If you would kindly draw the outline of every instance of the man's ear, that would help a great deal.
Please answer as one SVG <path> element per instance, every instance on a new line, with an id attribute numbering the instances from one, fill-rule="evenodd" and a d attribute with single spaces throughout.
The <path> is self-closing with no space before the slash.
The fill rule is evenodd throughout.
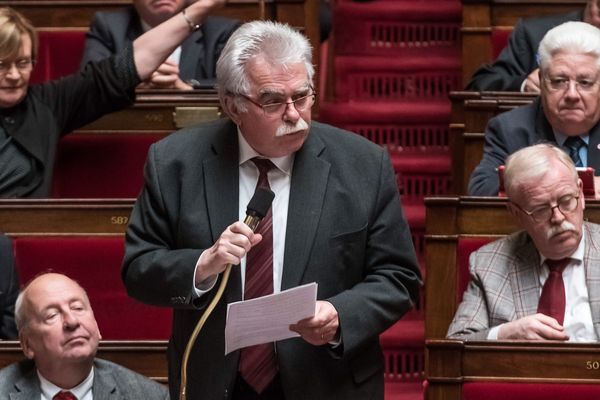
<path id="1" fill-rule="evenodd" d="M 34 351 L 29 344 L 29 339 L 27 335 L 25 335 L 22 329 L 19 333 L 19 339 L 23 353 L 29 359 L 34 359 L 35 352 Z"/>
<path id="2" fill-rule="evenodd" d="M 234 96 L 228 95 L 224 97 L 223 104 L 225 108 L 225 111 L 229 117 L 233 120 L 236 125 L 241 126 L 241 112 L 238 107 L 236 102 Z"/>
<path id="3" fill-rule="evenodd" d="M 512 217 L 516 220 L 518 220 L 519 212 L 519 211 L 515 205 L 509 201 L 506 203 L 506 207 Z"/>

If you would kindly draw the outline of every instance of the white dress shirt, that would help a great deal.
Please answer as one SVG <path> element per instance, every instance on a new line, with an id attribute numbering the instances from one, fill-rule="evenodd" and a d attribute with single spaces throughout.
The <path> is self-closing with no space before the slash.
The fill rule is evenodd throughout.
<path id="1" fill-rule="evenodd" d="M 579 245 L 575 251 L 571 256 L 571 260 L 564 270 L 562 275 L 565 288 L 565 293 L 566 301 L 563 325 L 565 332 L 569 337 L 569 341 L 576 342 L 597 341 L 597 336 L 594 329 L 585 276 L 584 258 L 585 244 L 585 230 Z M 549 275 L 549 269 L 545 262 L 545 258 L 540 254 L 541 265 L 539 278 L 540 284 L 540 293 Z M 500 325 L 491 329 L 486 338 L 496 340 Z"/>
<path id="2" fill-rule="evenodd" d="M 294 158 L 294 154 L 270 159 L 277 168 L 272 169 L 268 174 L 268 178 L 271 189 L 275 194 L 272 206 L 273 230 L 273 283 L 274 293 L 278 293 L 281 287 L 287 220 L 289 198 L 291 182 L 291 174 Z M 239 155 L 239 220 L 245 220 L 247 206 L 256 189 L 259 173 L 257 168 L 251 159 L 260 156 L 247 142 L 238 129 Z M 211 281 L 203 282 L 199 288 L 192 282 L 193 289 L 196 296 L 200 296 L 213 288 L 217 280 L 216 278 Z M 242 284 L 242 293 L 244 288 L 246 257 L 243 257 L 240 264 Z M 196 270 L 202 258 L 203 252 L 197 262 Z"/>
<path id="3" fill-rule="evenodd" d="M 52 400 L 55 395 L 61 391 L 69 391 L 79 400 L 93 400 L 92 390 L 94 374 L 94 368 L 92 368 L 88 376 L 76 387 L 69 389 L 60 388 L 47 380 L 37 371 L 40 382 L 41 394 L 41 400 Z"/>

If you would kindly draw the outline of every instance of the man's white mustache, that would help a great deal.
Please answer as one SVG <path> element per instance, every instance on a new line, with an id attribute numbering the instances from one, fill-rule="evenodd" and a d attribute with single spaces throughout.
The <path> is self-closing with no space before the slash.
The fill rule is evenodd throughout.
<path id="1" fill-rule="evenodd" d="M 308 129 L 309 127 L 307 123 L 304 119 L 300 118 L 295 124 L 285 123 L 281 124 L 277 129 L 275 136 L 284 136 L 290 134 L 295 133 L 299 131 Z"/>
<path id="2" fill-rule="evenodd" d="M 561 225 L 552 227 L 547 231 L 547 239 L 550 239 L 556 235 L 568 231 L 578 232 L 574 225 L 567 221 L 562 221 Z"/>

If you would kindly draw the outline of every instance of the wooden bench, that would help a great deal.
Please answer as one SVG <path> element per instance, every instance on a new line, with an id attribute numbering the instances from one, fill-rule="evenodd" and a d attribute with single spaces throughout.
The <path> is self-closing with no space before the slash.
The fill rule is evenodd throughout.
<path id="1" fill-rule="evenodd" d="M 452 192 L 459 195 L 467 194 L 468 184 L 471 173 L 479 163 L 483 156 L 484 138 L 485 129 L 489 120 L 493 117 L 503 112 L 508 111 L 517 107 L 529 104 L 535 99 L 536 95 L 525 93 L 503 92 L 452 92 L 450 96 L 452 103 L 451 121 L 449 132 L 449 144 L 452 156 Z"/>
<path id="2" fill-rule="evenodd" d="M 600 347 L 595 343 L 572 343 L 525 341 L 514 341 L 464 342 L 453 340 L 429 340 L 426 345 L 427 349 L 427 379 L 428 383 L 427 400 L 453 400 L 495 399 L 528 400 L 547 399 L 560 400 L 599 398 L 600 393 Z"/>

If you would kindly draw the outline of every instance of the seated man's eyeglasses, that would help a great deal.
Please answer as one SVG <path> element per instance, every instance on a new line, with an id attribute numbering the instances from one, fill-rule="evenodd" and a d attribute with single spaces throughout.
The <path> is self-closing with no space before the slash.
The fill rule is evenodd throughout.
<path id="1" fill-rule="evenodd" d="M 312 87 L 309 94 L 302 95 L 288 102 L 279 101 L 280 99 L 269 100 L 262 104 L 243 94 L 238 95 L 242 97 L 263 110 L 264 114 L 268 116 L 277 115 L 282 115 L 290 104 L 293 104 L 296 110 L 300 112 L 312 107 L 315 101 L 316 91 Z"/>
<path id="2" fill-rule="evenodd" d="M 23 72 L 27 71 L 31 69 L 33 65 L 33 60 L 30 58 L 24 58 L 14 61 L 10 61 L 4 60 L 0 61 L 0 75 L 4 75 L 11 69 L 13 65 L 16 67 L 19 72 Z"/>
<path id="3" fill-rule="evenodd" d="M 586 92 L 590 91 L 594 89 L 598 82 L 598 78 L 579 78 L 575 80 L 565 77 L 548 77 L 546 76 L 543 78 L 546 83 L 549 90 L 556 91 L 563 91 L 570 88 L 572 82 L 574 83 L 575 89 L 579 92 Z"/>
<path id="4" fill-rule="evenodd" d="M 577 208 L 579 196 L 573 195 L 566 195 L 558 199 L 557 204 L 553 206 L 552 205 L 542 206 L 531 211 L 527 211 L 517 204 L 513 202 L 510 202 L 513 204 L 521 211 L 529 216 L 536 222 L 541 222 L 548 221 L 552 216 L 556 207 L 563 214 L 572 212 Z"/>

